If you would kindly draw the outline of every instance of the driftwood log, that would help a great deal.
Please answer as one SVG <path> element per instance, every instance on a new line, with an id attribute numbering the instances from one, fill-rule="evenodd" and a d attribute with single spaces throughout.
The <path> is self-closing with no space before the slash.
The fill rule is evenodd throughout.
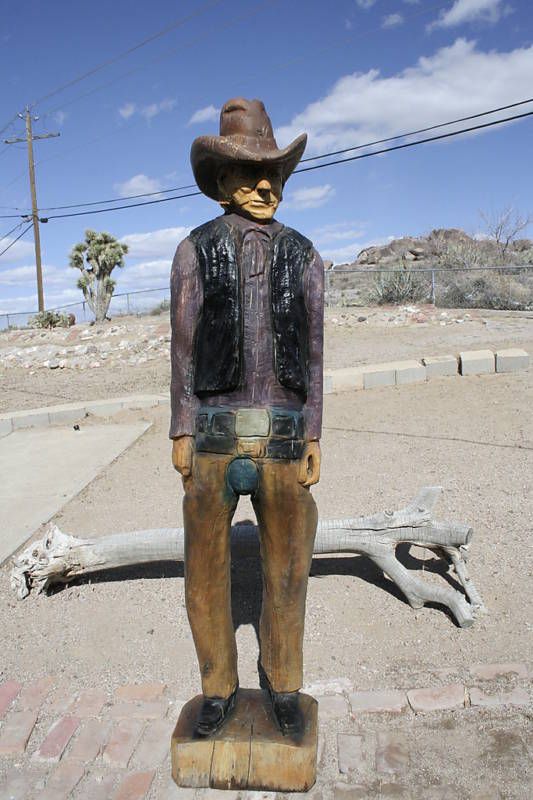
<path id="1" fill-rule="evenodd" d="M 386 511 L 369 516 L 319 521 L 313 554 L 355 553 L 368 556 L 397 585 L 413 608 L 421 608 L 427 603 L 437 603 L 447 607 L 462 628 L 471 626 L 477 616 L 486 611 L 480 596 L 468 574 L 466 562 L 474 530 L 465 524 L 437 521 L 432 518 L 432 512 L 441 491 L 441 487 L 424 487 L 406 508 L 393 512 Z M 11 584 L 19 599 L 27 597 L 31 591 L 42 592 L 53 584 L 66 583 L 92 572 L 151 562 L 180 561 L 184 558 L 184 529 L 157 529 L 114 534 L 92 539 L 81 539 L 63 533 L 52 523 L 41 540 L 33 542 L 13 560 Z M 401 542 L 429 549 L 451 566 L 465 593 L 449 585 L 441 586 L 427 583 L 405 567 L 396 556 L 396 548 Z M 232 527 L 232 548 L 236 556 L 248 556 L 258 552 L 256 525 L 240 523 Z"/>

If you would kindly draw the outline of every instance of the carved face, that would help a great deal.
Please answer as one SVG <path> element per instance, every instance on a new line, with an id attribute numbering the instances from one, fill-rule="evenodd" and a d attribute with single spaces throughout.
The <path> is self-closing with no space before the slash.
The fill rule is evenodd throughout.
<path id="1" fill-rule="evenodd" d="M 218 183 L 221 199 L 220 204 L 246 216 L 259 221 L 268 221 L 272 219 L 282 198 L 282 186 L 281 173 L 278 169 L 260 165 L 236 165 L 221 172 L 218 177 Z"/>

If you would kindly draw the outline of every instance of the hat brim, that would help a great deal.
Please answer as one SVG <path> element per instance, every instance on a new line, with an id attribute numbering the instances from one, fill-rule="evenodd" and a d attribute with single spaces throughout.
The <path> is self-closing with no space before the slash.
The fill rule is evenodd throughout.
<path id="1" fill-rule="evenodd" d="M 217 177 L 220 167 L 225 164 L 261 164 L 281 167 L 283 185 L 299 162 L 305 149 L 307 141 L 307 134 L 302 134 L 284 149 L 262 150 L 251 149 L 234 141 L 231 137 L 217 136 L 202 136 L 195 139 L 192 145 L 190 159 L 193 172 L 196 182 L 202 193 L 215 200 L 220 200 L 217 182 Z"/>

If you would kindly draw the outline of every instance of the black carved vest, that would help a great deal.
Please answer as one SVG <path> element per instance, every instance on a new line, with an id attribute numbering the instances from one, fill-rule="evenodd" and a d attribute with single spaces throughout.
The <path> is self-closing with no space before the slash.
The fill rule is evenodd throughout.
<path id="1" fill-rule="evenodd" d="M 241 231 L 221 217 L 213 220 L 193 230 L 190 237 L 196 249 L 203 286 L 203 305 L 195 334 L 194 363 L 195 372 L 194 391 L 199 396 L 216 393 L 226 393 L 236 390 L 241 385 L 243 369 L 242 338 L 243 320 L 241 290 L 241 258 L 243 239 Z M 274 239 L 269 274 L 272 317 L 274 371 L 280 384 L 306 398 L 308 387 L 308 318 L 304 295 L 304 272 L 312 257 L 312 243 L 296 231 L 284 226 Z"/>

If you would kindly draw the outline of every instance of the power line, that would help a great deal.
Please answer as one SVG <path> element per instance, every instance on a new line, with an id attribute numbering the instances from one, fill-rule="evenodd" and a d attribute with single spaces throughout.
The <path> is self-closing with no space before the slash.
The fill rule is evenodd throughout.
<path id="1" fill-rule="evenodd" d="M 18 114 L 15 114 L 0 130 L 0 134 L 4 133 L 18 118 Z"/>
<path id="2" fill-rule="evenodd" d="M 92 75 L 108 66 L 122 59 L 153 41 L 163 36 L 172 30 L 185 24 L 203 13 L 210 8 L 220 3 L 222 0 L 211 0 L 189 15 L 180 18 L 154 34 L 114 57 L 106 60 L 84 73 L 51 91 L 34 101 L 33 106 L 39 104 Z"/>
<path id="3" fill-rule="evenodd" d="M 172 47 L 161 54 L 140 65 L 129 70 L 104 83 L 70 99 L 56 107 L 47 111 L 43 114 L 43 118 L 48 116 L 73 104 L 124 79 L 137 72 L 146 69 L 147 64 L 153 64 L 163 60 L 177 51 L 182 51 L 194 45 L 205 37 L 205 35 L 200 35 L 189 41 L 181 44 L 177 47 Z M 255 15 L 261 11 L 261 7 L 266 2 L 272 3 L 280 0 L 259 0 L 258 6 L 247 13 L 238 15 L 225 24 L 217 24 L 217 32 L 233 27 L 236 24 Z"/>
<path id="4" fill-rule="evenodd" d="M 101 90 L 106 88 L 146 67 L 145 63 L 116 77 L 106 83 L 96 87 L 44 113 L 43 118 L 52 114 Z M 157 63 L 178 50 L 182 50 L 195 44 L 201 37 L 196 38 L 176 48 L 172 48 L 146 63 Z M 351 43 L 354 39 L 368 36 L 369 34 L 382 31 L 382 25 L 361 31 L 346 38 L 346 43 Z M 262 9 L 256 8 L 248 14 L 236 17 L 229 23 L 219 26 L 218 30 L 230 28 L 234 24 L 258 13 Z M 439 3 L 435 5 L 406 16 L 407 21 L 443 7 L 446 3 Z M 269 66 L 278 69 L 287 67 L 296 61 L 302 60 L 303 56 L 284 62 L 279 62 Z M 96 138 L 68 150 L 68 153 L 81 147 L 101 140 L 112 133 Z M 44 159 L 38 163 L 43 163 L 53 159 L 61 158 L 66 154 L 57 154 Z M 314 51 L 315 53 L 330 49 L 336 45 L 331 44 Z M 266 0 L 270 3 L 279 1 L 277 0 Z"/>
<path id="5" fill-rule="evenodd" d="M 0 257 L 6 253 L 23 235 L 33 226 L 33 223 L 30 223 L 15 239 L 11 241 L 9 245 L 0 252 Z"/>
<path id="6" fill-rule="evenodd" d="M 111 208 L 97 209 L 90 211 L 77 212 L 48 216 L 47 220 L 69 217 L 73 217 L 90 214 L 102 213 L 124 209 L 132 208 L 161 203 L 177 199 L 187 198 L 194 196 L 201 195 L 202 191 L 196 191 L 190 193 L 164 198 L 158 200 L 146 201 L 139 203 L 122 205 Z"/>
<path id="7" fill-rule="evenodd" d="M 477 130 L 528 117 L 533 115 L 533 110 L 522 114 L 473 126 L 456 131 L 406 143 L 387 148 L 366 153 L 360 155 L 303 168 L 295 170 L 294 174 L 319 169 L 337 164 L 364 158 L 411 147 L 456 136 Z M 57 215 L 52 215 L 48 218 L 51 219 L 95 213 L 101 213 L 109 211 L 158 203 L 166 202 L 171 200 L 203 194 L 199 191 L 167 198 L 163 198 L 153 201 L 146 201 L 142 203 L 130 204 L 112 208 L 83 212 L 77 212 L 69 214 Z M 323 157 L 327 157 L 331 154 L 323 154 Z"/>
<path id="8" fill-rule="evenodd" d="M 21 222 L 16 225 L 10 230 L 0 238 L 0 242 L 6 239 L 12 233 L 24 224 L 24 222 Z"/>
<path id="9" fill-rule="evenodd" d="M 522 114 L 509 117 L 454 131 L 423 139 L 373 151 L 359 155 L 320 164 L 295 170 L 295 173 L 306 172 L 338 164 L 361 159 L 423 144 L 434 141 L 441 140 L 466 133 L 486 128 L 515 120 L 525 118 L 533 115 L 533 110 Z"/>
<path id="10" fill-rule="evenodd" d="M 358 150 L 426 132 L 473 119 L 478 118 L 533 102 L 533 98 L 524 100 L 471 115 L 400 134 L 331 152 L 302 159 L 300 163 L 309 162 L 352 151 Z M 195 188 L 195 183 L 152 192 L 130 195 L 123 197 L 90 202 L 76 203 L 52 207 L 45 207 L 38 209 L 42 211 L 61 210 L 71 208 L 78 208 L 96 205 L 118 202 L 122 199 L 137 199 L 143 197 L 148 197 Z"/>
<path id="11" fill-rule="evenodd" d="M 368 152 L 359 155 L 302 168 L 295 170 L 294 174 L 311 171 L 335 165 L 412 147 L 457 136 L 478 130 L 483 129 L 532 116 L 533 110 L 508 117 L 434 136 Z M 113 211 L 150 205 L 199 195 L 203 192 L 198 191 L 139 203 L 127 204 L 108 208 L 54 215 L 50 215 L 46 219 L 54 219 L 72 217 Z M 26 215 L 2 215 L 0 218 L 19 218 Z M 333 150 L 331 153 L 324 153 L 318 158 L 326 158 L 336 154 Z"/>
<path id="12" fill-rule="evenodd" d="M 182 186 L 165 189 L 161 189 L 157 191 L 125 196 L 121 198 L 115 198 L 104 200 L 65 205 L 52 207 L 45 207 L 38 209 L 42 211 L 60 210 L 64 209 L 82 207 L 119 202 L 125 199 L 135 199 L 145 197 L 149 197 L 176 191 L 182 191 L 191 188 L 196 188 L 196 183 Z"/>
<path id="13" fill-rule="evenodd" d="M 119 76 L 104 84 L 94 88 L 66 102 L 55 108 L 45 112 L 43 118 L 48 116 L 96 92 L 106 88 L 119 80 L 123 79 L 136 72 L 140 69 L 144 69 L 146 65 L 141 65 Z M 161 55 L 147 63 L 156 63 L 179 49 L 183 49 L 194 44 L 200 37 L 196 37 L 195 39 L 177 48 L 172 48 Z M 407 20 L 426 14 L 436 9 L 443 7 L 446 3 L 439 3 L 407 16 Z M 225 25 L 219 26 L 219 30 L 234 26 L 233 24 L 256 14 L 260 9 L 253 9 L 249 14 L 239 16 L 235 18 L 229 23 Z M 69 149 L 67 153 L 71 152 L 87 145 L 101 140 L 112 133 L 97 137 L 83 144 Z M 376 31 L 380 31 L 381 27 L 377 28 L 373 28 L 358 32 L 357 37 L 365 36 Z M 58 153 L 57 155 L 53 155 L 38 162 L 40 164 L 56 158 L 63 158 L 66 153 Z M 289 62 L 275 64 L 277 68 L 283 68 L 300 59 L 291 59 Z M 183 186 L 160 191 L 163 192 L 167 191 L 170 192 L 191 188 L 188 186 Z M 86 204 L 72 204 L 67 207 L 81 207 Z M 59 206 L 57 207 L 51 207 L 46 210 L 54 210 L 63 208 Z M 329 49 L 334 45 L 329 45 L 326 47 L 320 48 L 320 50 Z M 354 36 L 348 37 L 347 42 L 353 40 Z M 136 198 L 137 195 L 130 195 L 132 199 Z M 276 2 L 279 0 L 268 0 L 268 2 Z M 150 193 L 138 196 L 150 196 Z M 390 140 L 381 140 L 377 143 Z M 121 57 L 119 56 L 115 60 Z"/>
<path id="14" fill-rule="evenodd" d="M 396 135 L 356 146 L 354 146 L 331 152 L 325 155 L 321 155 L 302 159 L 300 163 L 313 161 L 347 152 L 353 151 L 376 145 L 419 134 L 434 130 L 454 124 L 478 118 L 533 102 L 533 98 L 530 98 L 497 108 L 434 125 L 405 133 Z"/>
<path id="15" fill-rule="evenodd" d="M 202 37 L 197 37 L 191 41 L 176 48 L 172 48 L 151 60 L 120 75 L 103 84 L 88 91 L 44 113 L 43 117 L 49 116 L 55 112 L 62 109 L 99 91 L 106 88 L 138 71 L 146 68 L 146 64 L 156 63 L 177 51 L 193 45 Z M 447 3 L 441 2 L 405 16 L 406 22 L 444 7 Z M 363 38 L 372 33 L 382 31 L 382 25 L 361 31 L 344 38 L 347 44 L 351 43 L 354 38 Z M 228 24 L 216 26 L 218 31 L 231 27 L 234 23 L 255 15 L 261 9 L 254 9 L 249 14 L 240 15 Z M 108 63 L 112 63 L 133 50 L 143 45 L 138 46 L 117 57 L 90 71 L 83 76 L 64 85 L 68 86 L 97 71 Z M 287 61 L 269 65 L 270 68 L 282 69 L 294 63 L 309 58 L 305 56 L 294 58 Z M 315 53 L 329 50 L 339 45 L 336 43 L 313 49 Z M 267 0 L 268 3 L 277 2 L 280 0 Z M 45 98 L 40 98 L 36 103 L 43 102 Z M 56 93 L 59 89 L 52 93 L 49 93 L 48 97 Z"/>

